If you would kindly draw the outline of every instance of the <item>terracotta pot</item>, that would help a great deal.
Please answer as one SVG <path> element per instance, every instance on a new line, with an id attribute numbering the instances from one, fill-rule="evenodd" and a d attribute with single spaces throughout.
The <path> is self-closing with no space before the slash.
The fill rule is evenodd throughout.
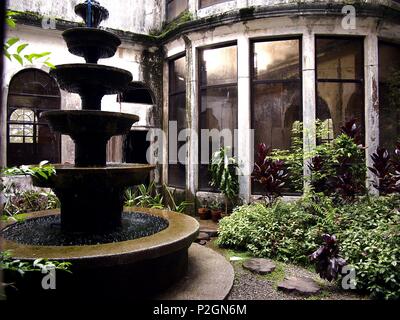
<path id="1" fill-rule="evenodd" d="M 198 214 L 201 220 L 205 220 L 210 219 L 211 215 L 210 214 L 210 210 L 207 208 L 198 208 Z"/>
<path id="2" fill-rule="evenodd" d="M 211 217 L 212 221 L 217 222 L 222 218 L 222 211 L 220 210 L 211 210 Z"/>

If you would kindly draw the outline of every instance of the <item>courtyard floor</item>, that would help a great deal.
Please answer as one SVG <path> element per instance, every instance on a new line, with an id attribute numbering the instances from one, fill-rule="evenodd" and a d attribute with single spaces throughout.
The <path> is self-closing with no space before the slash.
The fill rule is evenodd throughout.
<path id="1" fill-rule="evenodd" d="M 253 257 L 247 253 L 234 251 L 234 250 L 220 248 L 216 243 L 216 238 L 212 238 L 207 242 L 206 246 L 224 256 L 233 266 L 235 273 L 235 280 L 231 291 L 227 297 L 227 300 L 363 300 L 368 299 L 368 296 L 364 296 L 351 291 L 347 291 L 339 288 L 336 285 L 322 279 L 311 269 L 305 268 L 288 263 L 273 261 L 277 267 L 273 272 L 267 275 L 259 275 L 251 272 L 243 268 L 243 262 Z M 278 290 L 277 286 L 286 277 L 301 277 L 310 278 L 316 281 L 322 290 L 317 294 L 306 297 L 291 293 L 286 293 Z M 199 220 L 202 229 L 217 229 L 218 225 L 210 220 Z"/>

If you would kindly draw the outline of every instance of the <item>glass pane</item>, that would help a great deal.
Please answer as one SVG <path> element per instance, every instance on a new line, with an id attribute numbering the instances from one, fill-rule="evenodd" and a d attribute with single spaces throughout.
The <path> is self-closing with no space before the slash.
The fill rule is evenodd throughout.
<path id="1" fill-rule="evenodd" d="M 380 110 L 379 108 L 380 118 L 379 124 L 380 128 L 380 146 L 384 147 L 393 152 L 400 136 L 400 103 L 399 99 L 393 99 L 396 95 L 393 94 L 395 89 L 393 89 L 393 81 L 397 81 L 394 72 L 400 72 L 400 46 L 391 45 L 384 43 L 379 43 L 379 80 L 380 78 L 379 88 Z"/>
<path id="2" fill-rule="evenodd" d="M 11 115 L 10 118 L 11 121 L 26 122 L 34 122 L 35 118 L 34 112 L 33 111 L 29 109 L 28 109 L 23 108 L 15 110 Z"/>
<path id="3" fill-rule="evenodd" d="M 363 70 L 364 66 L 363 61 L 363 40 L 358 38 L 350 39 L 330 39 L 320 38 L 316 40 L 317 62 L 317 69 L 318 79 L 348 79 L 352 80 L 359 79 L 359 80 L 363 79 Z"/>
<path id="4" fill-rule="evenodd" d="M 33 136 L 33 125 L 24 125 L 24 136 Z"/>
<path id="5" fill-rule="evenodd" d="M 231 47 L 226 47 L 211 49 L 207 49 L 203 50 L 201 54 L 200 73 L 200 77 L 201 85 L 219 85 L 237 83 L 237 50 L 236 46 L 229 46 Z"/>
<path id="6" fill-rule="evenodd" d="M 221 3 L 231 1 L 229 0 L 200 0 L 200 8 L 202 8 L 210 6 Z"/>
<path id="7" fill-rule="evenodd" d="M 171 62 L 170 67 L 170 94 L 177 92 L 184 91 L 186 90 L 186 58 L 182 57 Z"/>
<path id="8" fill-rule="evenodd" d="M 255 147 L 260 143 L 264 143 L 274 149 L 288 149 L 291 145 L 291 134 L 294 122 L 302 120 L 301 95 L 301 85 L 297 83 L 276 83 L 274 84 L 261 84 L 255 85 L 254 96 L 253 119 L 253 123 L 255 131 Z"/>
<path id="9" fill-rule="evenodd" d="M 392 45 L 384 43 L 379 43 L 379 81 L 382 82 L 389 80 L 394 71 L 400 71 L 400 46 Z"/>
<path id="10" fill-rule="evenodd" d="M 231 87 L 221 88 L 210 88 L 206 90 L 202 90 L 201 97 L 201 106 L 199 124 L 199 129 L 216 129 L 220 131 L 224 129 L 230 129 L 224 132 L 223 138 L 208 141 L 208 154 L 206 147 L 202 147 L 202 143 L 203 143 L 200 130 L 200 150 L 199 155 L 200 159 L 207 160 L 211 158 L 213 150 L 217 150 L 219 145 L 232 147 L 232 154 L 234 151 L 235 146 L 234 135 L 234 129 L 237 129 L 237 89 L 236 85 Z M 207 164 L 201 164 L 199 167 L 199 186 L 200 190 L 212 190 L 209 185 L 210 177 Z"/>
<path id="11" fill-rule="evenodd" d="M 299 40 L 286 40 L 282 41 L 276 41 L 260 42 L 254 43 L 254 80 L 269 80 L 292 79 L 298 79 L 300 76 L 300 55 Z"/>
<path id="12" fill-rule="evenodd" d="M 10 139 L 10 143 L 23 143 L 23 137 L 12 137 L 11 135 Z"/>
<path id="13" fill-rule="evenodd" d="M 9 126 L 10 134 L 10 135 L 15 136 L 23 136 L 23 125 L 18 125 L 12 124 Z"/>
<path id="14" fill-rule="evenodd" d="M 167 2 L 167 20 L 170 21 L 179 16 L 182 12 L 186 10 L 188 6 L 188 0 L 170 0 L 168 1 Z"/>
<path id="15" fill-rule="evenodd" d="M 362 84 L 350 83 L 319 83 L 318 86 L 317 115 L 317 119 L 323 120 L 332 119 L 333 132 L 336 137 L 340 132 L 340 127 L 343 126 L 346 121 L 352 118 L 356 119 L 358 124 L 362 126 L 363 133 L 365 128 L 364 109 L 364 93 Z"/>

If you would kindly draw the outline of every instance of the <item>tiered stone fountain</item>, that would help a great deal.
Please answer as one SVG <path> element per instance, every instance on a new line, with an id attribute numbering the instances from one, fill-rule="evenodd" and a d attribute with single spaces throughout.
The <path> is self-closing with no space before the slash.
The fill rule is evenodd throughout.
<path id="1" fill-rule="evenodd" d="M 97 64 L 99 59 L 112 57 L 121 43 L 120 39 L 112 33 L 98 28 L 99 24 L 108 17 L 108 11 L 96 1 L 87 1 L 75 7 L 75 12 L 85 20 L 87 26 L 66 30 L 63 35 L 70 52 L 85 59 L 87 63 L 58 65 L 51 73 L 56 79 L 63 90 L 79 94 L 82 100 L 82 110 L 66 111 L 51 111 L 43 114 L 53 131 L 70 136 L 75 143 L 75 165 L 56 165 L 56 175 L 45 181 L 33 181 L 38 186 L 52 188 L 60 199 L 61 213 L 51 211 L 32 214 L 26 221 L 9 225 L 1 233 L 5 249 L 12 250 L 14 257 L 23 260 L 42 258 L 72 262 L 72 274 L 57 273 L 57 290 L 43 291 L 39 279 L 25 279 L 20 283 L 18 295 L 31 295 L 89 297 L 99 296 L 104 297 L 141 297 L 150 296 L 167 287 L 184 275 L 187 269 L 188 249 L 197 236 L 199 225 L 193 218 L 168 211 L 137 209 L 123 212 L 123 195 L 125 188 L 142 183 L 154 166 L 134 164 L 106 165 L 106 144 L 112 136 L 126 134 L 139 118 L 135 115 L 101 111 L 101 100 L 104 95 L 118 93 L 132 81 L 132 75 L 127 71 L 112 67 Z"/>

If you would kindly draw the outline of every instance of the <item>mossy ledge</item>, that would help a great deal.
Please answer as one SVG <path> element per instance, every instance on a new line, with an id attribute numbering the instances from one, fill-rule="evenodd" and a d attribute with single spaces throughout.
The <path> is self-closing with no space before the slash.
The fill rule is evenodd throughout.
<path id="1" fill-rule="evenodd" d="M 342 12 L 343 4 L 348 3 L 344 0 L 343 3 L 306 3 L 302 2 L 283 4 L 271 6 L 261 6 L 238 9 L 202 18 L 197 19 L 190 13 L 186 11 L 171 22 L 164 25 L 160 30 L 150 30 L 149 34 L 141 34 L 115 29 L 107 29 L 116 34 L 124 41 L 149 46 L 160 46 L 182 35 L 197 31 L 213 28 L 227 24 L 231 24 L 246 21 L 271 17 L 281 17 L 286 16 L 290 17 L 303 16 L 343 16 Z M 352 2 L 357 11 L 357 17 L 375 17 L 388 20 L 399 21 L 400 17 L 400 6 L 394 2 L 391 6 L 382 4 L 362 2 Z M 18 23 L 40 27 L 43 16 L 34 12 L 18 12 L 14 17 Z M 83 25 L 78 23 L 60 19 L 56 19 L 57 23 L 57 29 L 62 30 Z"/>

